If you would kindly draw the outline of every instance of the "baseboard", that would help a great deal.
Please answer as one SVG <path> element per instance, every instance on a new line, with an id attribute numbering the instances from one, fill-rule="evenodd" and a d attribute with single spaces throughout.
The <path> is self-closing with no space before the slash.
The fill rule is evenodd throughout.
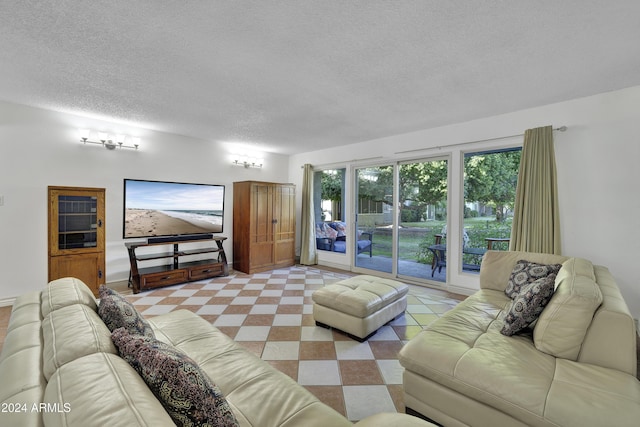
<path id="1" fill-rule="evenodd" d="M 343 270 L 349 272 L 349 266 L 344 264 L 328 262 L 324 260 L 320 261 L 319 261 L 317 265 L 329 267 L 334 269 Z"/>
<path id="2" fill-rule="evenodd" d="M 477 292 L 477 289 L 470 289 L 470 288 L 453 285 L 451 285 L 445 290 L 451 293 L 462 295 L 469 296 Z"/>
<path id="3" fill-rule="evenodd" d="M 14 297 L 15 298 L 10 298 L 0 299 L 0 307 L 12 306 L 15 302 L 16 298 Z"/>

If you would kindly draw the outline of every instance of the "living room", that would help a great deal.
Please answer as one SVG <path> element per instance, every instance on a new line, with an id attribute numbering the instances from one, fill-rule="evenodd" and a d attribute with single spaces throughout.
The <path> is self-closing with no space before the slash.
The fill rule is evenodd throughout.
<path id="1" fill-rule="evenodd" d="M 461 194 L 461 158 L 465 151 L 521 146 L 524 130 L 547 125 L 568 127 L 565 132 L 554 132 L 561 225 L 562 254 L 590 259 L 594 264 L 607 266 L 615 278 L 634 318 L 640 318 L 640 294 L 634 268 L 640 253 L 640 233 L 635 225 L 640 203 L 634 187 L 640 180 L 637 124 L 640 120 L 640 81 L 622 79 L 613 68 L 608 70 L 612 86 L 593 86 L 582 91 L 568 86 L 564 92 L 530 99 L 527 104 L 507 100 L 491 113 L 475 115 L 465 111 L 454 119 L 440 118 L 437 124 L 420 127 L 402 126 L 401 115 L 382 133 L 358 140 L 333 141 L 324 148 L 314 134 L 303 150 L 290 143 L 289 149 L 276 148 L 277 136 L 265 144 L 248 138 L 260 125 L 261 108 L 246 107 L 246 123 L 236 123 L 227 138 L 209 137 L 207 129 L 190 132 L 170 122 L 171 116 L 120 116 L 117 102 L 103 111 L 80 108 L 61 100 L 3 97 L 0 101 L 0 193 L 0 267 L 4 279 L 0 284 L 0 306 L 10 306 L 19 294 L 42 289 L 47 281 L 47 185 L 106 188 L 106 284 L 121 285 L 129 277 L 129 261 L 122 234 L 123 212 L 123 179 L 137 179 L 226 185 L 224 232 L 228 260 L 232 261 L 233 182 L 248 180 L 291 183 L 302 189 L 302 165 L 351 167 L 446 155 L 450 160 L 450 211 L 452 240 L 460 240 Z M 97 145 L 83 144 L 77 134 L 81 127 L 138 136 L 141 140 L 139 150 L 121 149 L 109 151 Z M 459 271 L 453 258 L 445 290 L 467 296 L 479 288 L 479 276 Z M 514 82 L 501 93 L 477 93 L 467 99 L 454 93 L 448 103 L 456 105 L 489 103 L 492 96 L 506 100 L 519 97 L 518 85 Z M 258 151 L 264 160 L 263 168 L 245 168 L 232 164 L 231 157 L 240 146 Z M 319 264 L 351 271 L 351 254 L 319 253 Z M 616 54 L 637 69 L 638 52 L 626 45 Z M 108 89 L 81 82 L 95 106 Z M 28 72 L 18 87 L 32 85 L 46 95 L 46 85 Z M 573 78 L 562 73 L 563 63 L 549 62 L 567 85 Z M 94 65 L 85 70 L 76 62 L 78 75 L 100 71 Z M 137 102 L 125 93 L 116 98 L 124 105 Z M 297 212 L 300 219 L 302 196 L 298 190 Z M 232 131 L 247 138 L 231 139 Z M 284 121 L 297 129 L 294 118 Z M 304 88 L 317 94 L 322 88 Z M 215 115 L 210 111 L 193 115 Z M 348 206 L 346 217 L 354 215 Z M 297 243 L 301 234 L 298 220 Z M 159 86 L 144 91 L 160 91 Z M 389 79 L 402 79 L 401 73 Z M 154 99 L 152 103 L 172 101 Z"/>

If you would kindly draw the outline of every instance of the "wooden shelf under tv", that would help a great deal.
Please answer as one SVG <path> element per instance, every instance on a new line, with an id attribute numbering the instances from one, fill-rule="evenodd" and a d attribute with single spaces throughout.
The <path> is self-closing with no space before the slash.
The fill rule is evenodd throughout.
<path id="1" fill-rule="evenodd" d="M 129 283 L 135 295 L 141 291 L 187 282 L 228 275 L 228 266 L 223 244 L 227 237 L 213 237 L 206 239 L 191 240 L 187 237 L 182 237 L 178 240 L 158 242 L 129 242 L 125 243 L 129 256 L 131 268 Z M 151 246 L 172 246 L 173 250 L 153 253 L 136 253 L 138 249 Z M 200 243 L 208 243 L 215 242 L 215 246 L 211 244 L 201 247 L 181 250 L 180 245 Z M 171 261 L 165 264 L 141 267 L 144 262 L 164 259 Z M 192 259 L 195 255 L 212 254 L 204 259 Z"/>

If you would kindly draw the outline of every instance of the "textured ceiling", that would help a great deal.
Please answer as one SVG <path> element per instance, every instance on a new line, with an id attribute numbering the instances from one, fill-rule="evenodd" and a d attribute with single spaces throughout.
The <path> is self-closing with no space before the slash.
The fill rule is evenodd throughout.
<path id="1" fill-rule="evenodd" d="M 262 151 L 289 154 L 351 143 L 480 118 L 640 84 L 640 2 L 636 0 L 448 1 L 335 0 L 257 1 L 60 0 L 56 1 L 4 0 L 0 3 L 0 100 L 137 125 L 146 128 L 217 141 L 247 143 Z"/>

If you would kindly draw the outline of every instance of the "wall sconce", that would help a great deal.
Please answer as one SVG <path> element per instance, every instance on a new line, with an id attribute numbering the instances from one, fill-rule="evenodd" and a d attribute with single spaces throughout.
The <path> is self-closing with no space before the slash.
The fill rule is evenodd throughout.
<path id="1" fill-rule="evenodd" d="M 79 129 L 80 141 L 83 143 L 98 144 L 103 146 L 109 150 L 113 150 L 117 148 L 128 148 L 138 150 L 140 142 L 140 137 L 130 137 L 131 145 L 126 145 L 125 140 L 127 136 L 120 134 L 114 135 L 113 140 L 107 132 L 98 132 L 98 141 L 93 141 L 88 138 L 90 138 L 91 130 L 87 129 Z"/>
<path id="2" fill-rule="evenodd" d="M 245 155 L 235 154 L 232 157 L 232 164 L 239 166 L 243 166 L 245 168 L 262 168 L 265 161 L 261 158 L 251 157 Z"/>

